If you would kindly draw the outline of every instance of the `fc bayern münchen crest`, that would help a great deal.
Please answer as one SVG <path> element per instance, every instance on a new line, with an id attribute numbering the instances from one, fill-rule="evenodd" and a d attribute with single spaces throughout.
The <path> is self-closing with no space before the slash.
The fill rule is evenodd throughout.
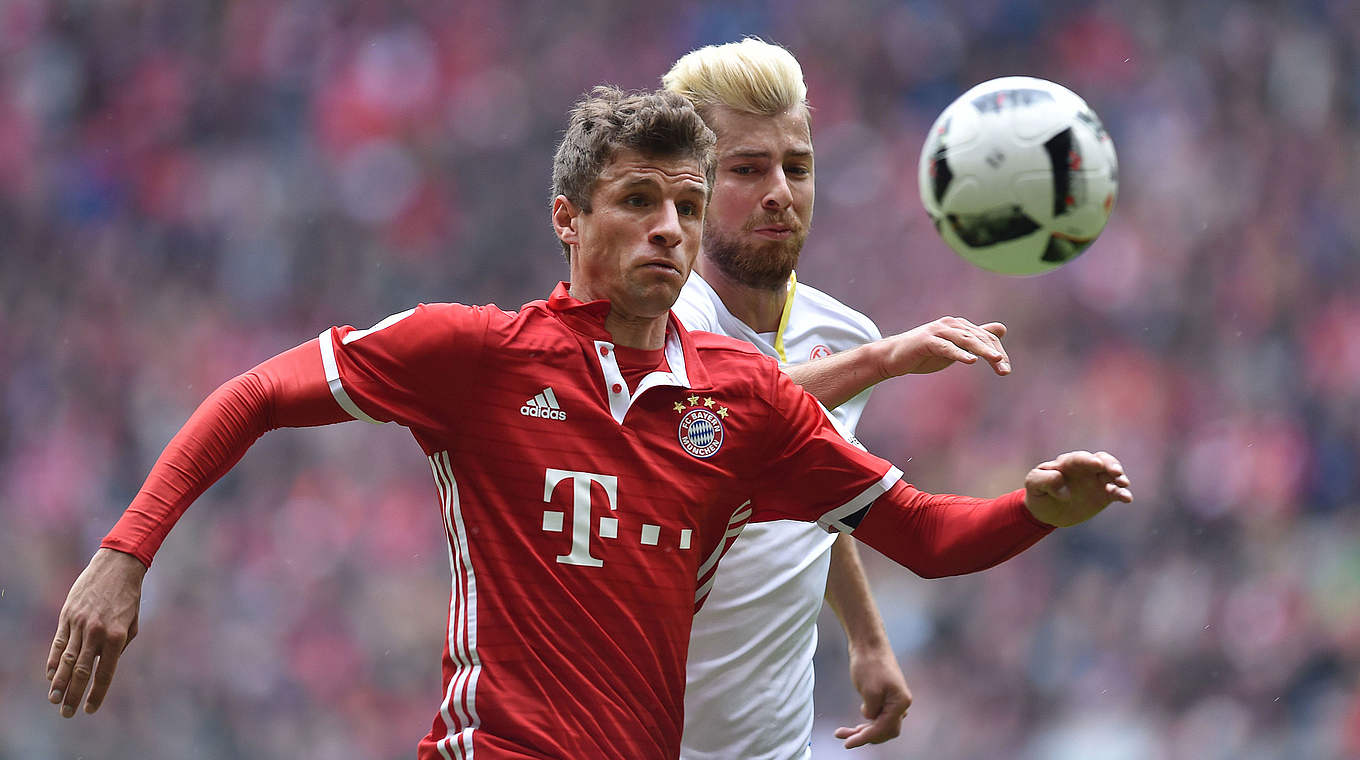
<path id="1" fill-rule="evenodd" d="M 698 458 L 708 458 L 717 453 L 723 442 L 723 428 L 719 416 L 705 408 L 697 408 L 689 411 L 680 420 L 678 435 L 682 447 L 691 455 Z"/>

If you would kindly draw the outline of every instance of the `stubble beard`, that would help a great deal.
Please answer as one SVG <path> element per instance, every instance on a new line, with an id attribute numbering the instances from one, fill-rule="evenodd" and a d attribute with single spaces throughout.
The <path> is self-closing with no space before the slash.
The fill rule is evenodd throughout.
<path id="1" fill-rule="evenodd" d="M 715 265 L 729 279 L 741 285 L 755 289 L 774 290 L 784 287 L 796 266 L 807 234 L 805 228 L 797 228 L 787 241 L 763 241 L 759 243 L 742 242 L 733 236 L 705 229 L 703 241 L 704 256 Z"/>

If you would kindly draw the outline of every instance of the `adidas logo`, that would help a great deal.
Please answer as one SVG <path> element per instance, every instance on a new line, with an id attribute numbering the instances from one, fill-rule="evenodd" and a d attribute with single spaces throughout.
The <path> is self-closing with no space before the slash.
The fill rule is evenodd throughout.
<path id="1" fill-rule="evenodd" d="M 528 399 L 520 409 L 521 415 L 549 420 L 556 420 L 565 421 L 567 418 L 566 414 L 560 407 L 553 390 L 549 386 L 532 398 Z"/>

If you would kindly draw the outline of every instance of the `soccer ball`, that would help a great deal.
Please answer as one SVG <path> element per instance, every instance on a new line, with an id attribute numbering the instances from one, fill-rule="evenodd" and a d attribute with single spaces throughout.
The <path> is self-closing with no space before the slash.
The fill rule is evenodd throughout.
<path id="1" fill-rule="evenodd" d="M 1104 228 L 1112 209 L 1117 191 L 1117 161 L 1113 143 L 1094 111 L 1079 96 L 1054 82 L 1028 77 L 1004 77 L 981 83 L 964 93 L 940 114 L 924 143 L 919 165 L 919 182 L 923 205 L 945 243 L 963 258 L 984 269 L 1011 275 L 1038 274 L 1058 267 L 1085 251 Z"/>

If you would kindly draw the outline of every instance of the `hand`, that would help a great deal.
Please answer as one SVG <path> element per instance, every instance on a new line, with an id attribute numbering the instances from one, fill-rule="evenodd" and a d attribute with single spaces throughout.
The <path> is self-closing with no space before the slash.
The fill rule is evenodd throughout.
<path id="1" fill-rule="evenodd" d="M 1008 331 L 1003 323 L 993 322 L 978 326 L 963 318 L 944 317 L 903 333 L 883 339 L 885 350 L 880 369 L 883 379 L 909 374 L 926 374 L 940 371 L 955 362 L 974 364 L 980 356 L 989 363 L 997 375 L 1004 376 L 1011 372 L 1009 360 L 1000 340 Z"/>
<path id="2" fill-rule="evenodd" d="M 1038 520 L 1057 527 L 1066 527 L 1083 522 L 1101 511 L 1114 500 L 1129 504 L 1133 499 L 1129 480 L 1118 460 L 1107 452 L 1095 452 L 1078 451 L 1064 454 L 1055 459 L 1040 464 L 1028 473 L 1025 479 L 1025 505 Z"/>
<path id="3" fill-rule="evenodd" d="M 868 720 L 853 727 L 839 727 L 834 733 L 836 738 L 845 740 L 844 747 L 850 749 L 868 744 L 878 744 L 897 737 L 900 733 L 902 721 L 914 699 L 894 654 L 886 644 L 863 653 L 852 650 L 850 656 L 850 671 L 852 682 L 862 698 L 861 713 Z"/>
<path id="4" fill-rule="evenodd" d="M 49 702 L 62 705 L 61 715 L 73 717 L 92 676 L 94 681 L 84 708 L 87 713 L 94 713 L 100 706 L 112 680 L 119 657 L 136 634 L 142 582 L 147 569 L 135 556 L 101 547 L 75 582 L 60 613 L 58 627 L 47 661 L 47 678 L 51 683 Z"/>

